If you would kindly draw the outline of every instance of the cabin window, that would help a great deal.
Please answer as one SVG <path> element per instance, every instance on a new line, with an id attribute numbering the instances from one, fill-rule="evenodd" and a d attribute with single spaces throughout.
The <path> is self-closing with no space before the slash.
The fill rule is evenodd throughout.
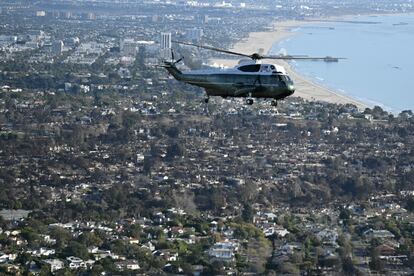
<path id="1" fill-rule="evenodd" d="M 240 71 L 247 72 L 259 72 L 261 65 L 259 64 L 253 64 L 251 65 L 247 65 L 241 66 L 238 68 Z"/>
<path id="2" fill-rule="evenodd" d="M 261 72 L 267 72 L 269 70 L 269 66 L 267 65 L 262 65 L 260 71 Z"/>

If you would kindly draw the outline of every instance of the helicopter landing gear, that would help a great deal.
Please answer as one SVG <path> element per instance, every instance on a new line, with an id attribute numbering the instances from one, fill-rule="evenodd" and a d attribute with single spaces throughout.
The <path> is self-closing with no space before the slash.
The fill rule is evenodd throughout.
<path id="1" fill-rule="evenodd" d="M 204 103 L 206 103 L 206 105 L 209 101 L 209 97 L 207 97 L 204 99 Z"/>
<path id="2" fill-rule="evenodd" d="M 254 99 L 248 98 L 250 99 L 246 99 L 246 104 L 248 105 L 252 105 L 254 101 L 252 100 Z"/>
<path id="3" fill-rule="evenodd" d="M 272 100 L 271 102 L 271 106 L 277 107 L 278 102 L 276 101 L 278 100 Z"/>

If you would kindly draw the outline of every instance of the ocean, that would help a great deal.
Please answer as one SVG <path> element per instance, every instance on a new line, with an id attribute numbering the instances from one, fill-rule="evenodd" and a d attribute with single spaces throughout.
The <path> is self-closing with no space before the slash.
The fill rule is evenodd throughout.
<path id="1" fill-rule="evenodd" d="M 337 62 L 291 61 L 293 68 L 298 72 L 315 82 L 343 94 L 350 96 L 371 106 L 377 105 L 390 112 L 397 113 L 409 109 L 414 111 L 414 14 L 400 14 L 396 15 L 372 16 L 357 16 L 340 21 L 311 23 L 293 30 L 295 35 L 273 45 L 270 54 L 285 53 L 293 55 L 298 54 L 313 56 L 329 56 L 344 57 L 347 59 Z"/>

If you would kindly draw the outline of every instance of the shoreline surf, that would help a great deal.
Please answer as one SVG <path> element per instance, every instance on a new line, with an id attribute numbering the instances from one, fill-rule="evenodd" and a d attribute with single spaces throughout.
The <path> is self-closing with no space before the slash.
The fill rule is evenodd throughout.
<path id="1" fill-rule="evenodd" d="M 296 61 L 289 62 L 293 71 L 313 82 L 340 94 L 358 101 L 369 107 L 378 106 L 389 112 L 396 114 L 404 110 L 413 110 L 413 102 L 414 96 L 410 92 L 414 86 L 414 82 L 409 73 L 413 63 L 406 58 L 414 54 L 412 48 L 408 47 L 412 40 L 412 33 L 414 21 L 413 13 L 397 13 L 399 14 L 351 15 L 339 19 L 323 18 L 305 21 L 310 23 L 291 30 L 298 34 L 289 39 L 285 39 L 275 43 L 271 53 L 276 53 L 281 50 L 288 49 L 289 54 L 304 53 L 314 56 L 319 56 L 325 53 L 347 57 L 348 59 L 338 64 L 327 64 Z M 359 20 L 363 22 L 376 22 L 377 24 L 349 24 Z M 393 80 L 388 82 L 383 80 Z"/>
<path id="2" fill-rule="evenodd" d="M 317 22 L 344 20 L 348 20 L 359 16 L 360 15 L 345 15 L 336 17 L 317 18 L 306 21 L 289 20 L 283 21 L 274 21 L 268 31 L 250 33 L 248 37 L 234 44 L 230 50 L 250 54 L 250 53 L 259 52 L 269 53 L 273 46 L 298 34 L 294 32 L 295 29 L 315 24 Z M 294 68 L 293 65 L 285 61 L 275 62 L 283 66 L 294 81 L 296 88 L 295 94 L 292 96 L 297 96 L 312 101 L 323 101 L 332 103 L 343 104 L 352 103 L 362 110 L 368 107 L 371 108 L 375 105 L 384 106 L 383 103 L 375 102 L 348 94 L 338 89 L 326 86 L 324 83 L 319 83 L 318 81 Z M 208 64 L 212 65 L 230 67 L 236 65 L 238 60 L 230 59 L 211 59 Z M 360 16 L 381 16 L 384 14 L 373 14 L 365 15 Z M 385 14 L 391 16 L 392 14 Z"/>

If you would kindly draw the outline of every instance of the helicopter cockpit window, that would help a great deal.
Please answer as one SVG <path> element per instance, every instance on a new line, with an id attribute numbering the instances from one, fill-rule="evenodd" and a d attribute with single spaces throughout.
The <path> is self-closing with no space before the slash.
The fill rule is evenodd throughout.
<path id="1" fill-rule="evenodd" d="M 291 83 L 292 81 L 289 76 L 285 75 L 279 75 L 279 80 L 284 82 L 287 83 Z"/>
<path id="2" fill-rule="evenodd" d="M 259 72 L 261 65 L 259 64 L 251 64 L 253 65 L 248 65 L 240 66 L 238 69 L 244 72 Z"/>

